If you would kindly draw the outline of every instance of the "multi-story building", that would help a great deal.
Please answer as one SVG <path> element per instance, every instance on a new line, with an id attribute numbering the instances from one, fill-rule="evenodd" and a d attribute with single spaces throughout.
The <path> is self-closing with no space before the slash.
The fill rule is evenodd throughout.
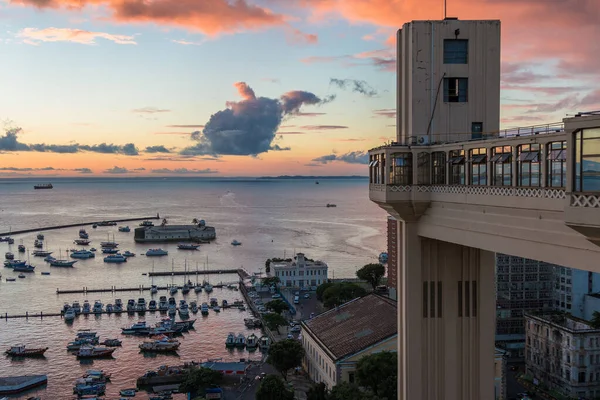
<path id="1" fill-rule="evenodd" d="M 576 317 L 587 319 L 592 318 L 585 314 L 586 302 L 588 298 L 586 295 L 600 292 L 600 274 L 588 271 L 558 266 L 554 266 L 554 308 L 571 314 Z"/>
<path id="2" fill-rule="evenodd" d="M 387 226 L 387 250 L 388 254 L 387 269 L 387 276 L 388 278 L 387 285 L 389 289 L 389 297 L 393 299 L 397 299 L 397 279 L 398 237 L 397 233 L 398 223 L 394 217 L 388 215 Z"/>
<path id="3" fill-rule="evenodd" d="M 529 312 L 544 312 L 553 310 L 553 290 L 554 282 L 553 271 L 556 265 L 529 259 L 502 254 L 496 254 L 496 288 L 497 302 L 496 341 L 523 340 L 525 332 L 524 313 Z"/>
<path id="4" fill-rule="evenodd" d="M 526 364 L 527 372 L 538 384 L 542 384 L 567 396 L 578 398 L 595 398 L 600 397 L 600 329 L 594 329 L 589 322 L 571 316 L 565 313 L 552 313 L 536 315 L 526 314 Z"/>
<path id="5" fill-rule="evenodd" d="M 279 277 L 282 286 L 302 288 L 305 287 L 315 287 L 327 281 L 328 265 L 322 261 L 314 261 L 306 258 L 303 253 L 299 253 L 290 261 L 283 261 L 271 262 L 271 266 L 274 276 Z"/>
<path id="6" fill-rule="evenodd" d="M 494 400 L 506 400 L 507 396 L 507 382 L 506 378 L 507 370 L 507 353 L 504 349 L 495 348 L 494 365 Z"/>

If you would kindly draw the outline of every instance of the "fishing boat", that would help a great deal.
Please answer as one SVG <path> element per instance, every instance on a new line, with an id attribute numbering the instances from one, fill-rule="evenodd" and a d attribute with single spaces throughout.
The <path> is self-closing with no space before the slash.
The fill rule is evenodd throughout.
<path id="1" fill-rule="evenodd" d="M 88 301 L 89 300 L 85 300 L 82 307 L 82 313 L 85 315 L 89 314 L 91 311 L 91 307 Z"/>
<path id="2" fill-rule="evenodd" d="M 236 246 L 238 246 L 242 244 L 242 243 L 234 239 L 231 243 L 231 245 Z"/>
<path id="3" fill-rule="evenodd" d="M 116 254 L 120 251 L 116 248 L 102 248 L 101 250 L 103 254 Z"/>
<path id="4" fill-rule="evenodd" d="M 190 287 L 187 282 L 187 263 L 185 260 L 184 265 L 184 283 L 182 287 L 181 292 L 183 295 L 188 294 L 190 290 Z"/>
<path id="5" fill-rule="evenodd" d="M 123 305 L 121 299 L 116 299 L 114 304 L 113 309 L 115 313 L 121 313 L 123 310 Z"/>
<path id="6" fill-rule="evenodd" d="M 258 340 L 257 336 L 253 333 L 246 338 L 246 348 L 249 350 L 254 350 L 257 348 L 258 344 Z"/>
<path id="7" fill-rule="evenodd" d="M 153 222 L 148 220 L 146 220 L 142 221 L 139 225 L 139 226 L 144 227 L 150 227 L 154 226 Z"/>
<path id="8" fill-rule="evenodd" d="M 165 337 L 157 340 L 151 341 L 145 341 L 139 345 L 140 351 L 157 352 L 169 352 L 177 350 L 180 346 L 180 342 L 174 339 L 169 339 Z"/>
<path id="9" fill-rule="evenodd" d="M 52 252 L 51 251 L 41 250 L 36 250 L 32 252 L 32 255 L 36 257 L 45 257 L 52 254 Z"/>
<path id="10" fill-rule="evenodd" d="M 146 331 L 150 328 L 147 326 L 145 321 L 138 321 L 138 322 L 132 325 L 131 327 L 127 328 L 122 328 L 122 333 L 125 334 L 135 334 Z"/>
<path id="11" fill-rule="evenodd" d="M 91 241 L 88 239 L 77 239 L 73 241 L 75 242 L 74 243 L 78 245 L 83 245 L 81 246 L 89 245 Z"/>
<path id="12" fill-rule="evenodd" d="M 91 345 L 83 345 L 77 353 L 77 358 L 98 358 L 111 357 L 115 350 L 115 348 L 111 348 L 95 346 Z"/>
<path id="13" fill-rule="evenodd" d="M 113 313 L 114 311 L 114 309 L 113 304 L 109 303 L 108 303 L 105 308 L 106 313 L 109 314 Z"/>
<path id="14" fill-rule="evenodd" d="M 201 306 L 201 314 L 204 315 L 208 315 L 209 313 L 209 308 L 207 303 L 205 302 L 203 302 Z"/>
<path id="15" fill-rule="evenodd" d="M 117 222 L 111 221 L 102 221 L 100 222 L 96 222 L 97 226 L 116 226 L 117 224 Z"/>
<path id="16" fill-rule="evenodd" d="M 108 347 L 117 347 L 122 345 L 122 341 L 117 339 L 105 339 L 101 344 Z"/>
<path id="17" fill-rule="evenodd" d="M 8 268 L 13 268 L 16 266 L 23 266 L 27 264 L 27 262 L 22 260 L 5 260 L 4 262 L 4 266 Z"/>
<path id="18" fill-rule="evenodd" d="M 127 262 L 127 258 L 122 255 L 118 254 L 111 254 L 104 258 L 104 262 L 109 263 L 120 263 Z"/>
<path id="19" fill-rule="evenodd" d="M 22 279 L 26 277 L 23 273 L 22 273 L 18 275 L 19 276 L 17 277 Z"/>
<path id="20" fill-rule="evenodd" d="M 100 340 L 96 337 L 85 337 L 81 338 L 77 338 L 73 341 L 68 343 L 66 347 L 68 351 L 78 351 L 82 346 L 87 345 L 93 345 L 98 344 L 98 340 Z"/>
<path id="21" fill-rule="evenodd" d="M 113 241 L 108 241 L 102 242 L 100 243 L 101 247 L 106 248 L 115 248 L 119 246 L 119 244 L 115 242 L 114 243 L 114 239 Z"/>
<path id="22" fill-rule="evenodd" d="M 189 243 L 180 243 L 177 245 L 178 249 L 187 250 L 197 250 L 200 246 L 199 244 Z"/>
<path id="23" fill-rule="evenodd" d="M 154 283 L 154 261 L 153 259 L 152 268 L 152 279 L 150 291 L 151 294 L 154 294 L 158 292 L 158 288 Z"/>
<path id="24" fill-rule="evenodd" d="M 198 310 L 197 302 L 195 301 L 191 301 L 190 304 L 190 310 L 195 314 L 197 313 L 199 309 Z"/>
<path id="25" fill-rule="evenodd" d="M 151 311 L 156 311 L 157 309 L 157 305 L 156 300 L 150 300 L 148 304 L 148 310 Z"/>
<path id="26" fill-rule="evenodd" d="M 91 251 L 85 250 L 76 250 L 78 251 L 71 252 L 70 255 L 71 258 L 81 259 L 85 259 L 94 258 L 95 254 Z"/>
<path id="27" fill-rule="evenodd" d="M 185 300 L 182 300 L 179 307 L 179 315 L 181 319 L 185 319 L 189 318 L 189 308 Z"/>
<path id="28" fill-rule="evenodd" d="M 211 285 L 209 281 L 210 279 L 210 274 L 207 274 L 207 280 L 203 282 L 203 286 L 206 293 L 211 293 L 213 290 L 213 286 Z M 206 261 L 206 262 L 204 266 L 205 274 L 209 271 L 207 270 L 208 266 L 208 256 L 207 254 Z"/>
<path id="29" fill-rule="evenodd" d="M 221 307 L 217 305 L 212 307 L 213 311 L 218 312 L 220 312 L 221 308 Z"/>
<path id="30" fill-rule="evenodd" d="M 19 253 L 23 253 L 26 252 L 26 249 L 24 245 L 23 244 L 19 244 L 18 247 L 18 251 Z"/>
<path id="31" fill-rule="evenodd" d="M 128 258 L 130 257 L 134 257 L 135 255 L 136 254 L 127 250 L 122 253 L 121 253 L 124 257 Z"/>
<path id="32" fill-rule="evenodd" d="M 121 232 L 130 232 L 130 230 L 129 226 L 122 226 L 118 228 L 118 231 Z"/>
<path id="33" fill-rule="evenodd" d="M 76 315 L 76 314 L 72 307 L 71 309 L 70 306 L 64 313 L 64 318 L 65 322 L 73 321 L 75 319 Z"/>
<path id="34" fill-rule="evenodd" d="M 164 311 L 168 310 L 168 304 L 166 296 L 160 296 L 159 301 L 158 307 L 159 311 Z"/>
<path id="35" fill-rule="evenodd" d="M 127 305 L 127 311 L 130 312 L 134 312 L 136 309 L 136 304 L 134 299 L 129 299 Z"/>
<path id="36" fill-rule="evenodd" d="M 178 291 L 178 287 L 176 286 L 171 286 L 169 292 L 172 295 L 176 294 Z"/>
<path id="37" fill-rule="evenodd" d="M 94 305 L 92 311 L 94 313 L 102 313 L 103 309 L 103 304 L 99 301 L 101 300 L 95 300 Z"/>
<path id="38" fill-rule="evenodd" d="M 44 272 L 46 271 L 42 272 L 41 271 L 41 275 L 46 275 L 44 276 L 50 275 L 50 272 Z"/>
<path id="39" fill-rule="evenodd" d="M 267 336 L 261 336 L 261 337 L 259 340 L 259 346 L 261 350 L 266 351 L 269 349 L 270 345 L 270 338 Z"/>
<path id="40" fill-rule="evenodd" d="M 132 388 L 130 389 L 124 389 L 119 391 L 120 396 L 127 397 L 135 397 L 136 393 L 137 393 L 137 389 Z"/>
<path id="41" fill-rule="evenodd" d="M 5 351 L 5 355 L 21 357 L 42 356 L 48 349 L 48 347 L 42 348 L 33 348 L 27 349 L 24 344 L 18 344 Z"/>
<path id="42" fill-rule="evenodd" d="M 17 280 L 14 278 L 6 278 L 6 282 L 14 282 Z"/>
<path id="43" fill-rule="evenodd" d="M 236 338 L 234 333 L 232 332 L 230 332 L 227 337 L 225 343 L 226 347 L 230 348 L 236 346 Z"/>
<path id="44" fill-rule="evenodd" d="M 146 310 L 146 302 L 144 298 L 139 298 L 138 301 L 136 308 L 136 311 L 138 311 L 138 313 L 144 313 Z"/>
<path id="45" fill-rule="evenodd" d="M 42 240 L 44 240 L 44 235 L 42 233 L 38 233 L 37 235 L 37 239 L 41 241 Z"/>
<path id="46" fill-rule="evenodd" d="M 14 254 L 11 252 L 6 252 L 5 255 L 5 259 L 8 260 L 14 260 Z"/>
<path id="47" fill-rule="evenodd" d="M 160 248 L 155 248 L 153 249 L 149 249 L 146 253 L 145 252 L 146 256 L 164 256 L 168 255 L 168 251 L 164 250 Z"/>
<path id="48" fill-rule="evenodd" d="M 52 258 L 49 260 L 50 266 L 57 267 L 73 267 L 73 265 L 78 261 L 72 261 L 61 259 L 56 259 Z M 61 253 L 59 249 L 59 257 L 61 257 Z"/>
<path id="49" fill-rule="evenodd" d="M 76 314 L 80 314 L 81 312 L 81 307 L 79 302 L 78 301 L 74 301 L 72 305 L 73 310 Z"/>
<path id="50" fill-rule="evenodd" d="M 35 269 L 35 266 L 29 265 L 25 264 L 27 265 L 17 265 L 13 267 L 13 270 L 19 272 L 24 272 L 33 273 Z"/>
<path id="51" fill-rule="evenodd" d="M 236 337 L 235 342 L 235 346 L 239 348 L 244 348 L 246 344 L 246 340 L 245 336 L 241 333 Z"/>
<path id="52" fill-rule="evenodd" d="M 79 398 L 96 399 L 98 398 L 96 396 L 104 395 L 106 386 L 104 383 L 93 383 L 89 384 L 83 379 L 81 380 L 77 380 L 74 387 L 73 391 Z M 93 396 L 95 397 L 86 397 L 88 396 Z"/>
<path id="53" fill-rule="evenodd" d="M 80 229 L 78 234 L 80 239 L 87 239 L 89 238 L 89 234 L 87 233 L 85 229 Z"/>

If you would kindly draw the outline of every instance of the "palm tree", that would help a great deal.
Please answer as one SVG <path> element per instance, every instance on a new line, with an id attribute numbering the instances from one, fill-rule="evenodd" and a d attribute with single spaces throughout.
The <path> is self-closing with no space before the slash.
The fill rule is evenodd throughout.
<path id="1" fill-rule="evenodd" d="M 199 224 L 199 220 L 197 218 L 193 218 L 192 222 L 194 225 L 198 225 Z"/>
<path id="2" fill-rule="evenodd" d="M 163 218 L 161 225 L 163 228 L 167 223 L 167 219 L 165 218 Z"/>

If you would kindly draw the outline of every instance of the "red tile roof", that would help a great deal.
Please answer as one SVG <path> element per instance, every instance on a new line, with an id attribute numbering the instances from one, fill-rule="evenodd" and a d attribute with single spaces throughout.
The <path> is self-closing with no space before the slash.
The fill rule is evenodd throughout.
<path id="1" fill-rule="evenodd" d="M 320 341 L 333 356 L 334 360 L 356 353 L 385 339 L 397 334 L 397 303 L 389 298 L 373 294 L 353 300 L 338 307 L 316 316 L 309 320 L 302 323 L 304 330 L 310 335 Z"/>

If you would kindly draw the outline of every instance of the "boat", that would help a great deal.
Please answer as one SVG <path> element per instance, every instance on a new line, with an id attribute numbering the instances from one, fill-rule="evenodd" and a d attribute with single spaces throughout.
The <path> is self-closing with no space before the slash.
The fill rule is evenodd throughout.
<path id="1" fill-rule="evenodd" d="M 6 278 L 6 282 L 14 282 L 17 280 L 14 278 Z"/>
<path id="2" fill-rule="evenodd" d="M 101 344 L 108 347 L 117 347 L 122 345 L 122 341 L 117 339 L 105 339 Z"/>
<path id="3" fill-rule="evenodd" d="M 209 308 L 207 303 L 205 301 L 201 306 L 201 314 L 204 315 L 208 315 L 209 313 Z"/>
<path id="4" fill-rule="evenodd" d="M 97 332 L 92 331 L 89 329 L 79 329 L 76 336 L 78 338 L 97 338 Z"/>
<path id="5" fill-rule="evenodd" d="M 168 310 L 168 314 L 170 317 L 174 317 L 176 315 L 177 309 L 176 311 L 176 306 L 169 306 Z"/>
<path id="6" fill-rule="evenodd" d="M 159 311 L 166 311 L 168 308 L 168 303 L 166 297 L 167 296 L 160 296 L 159 301 L 158 307 Z"/>
<path id="7" fill-rule="evenodd" d="M 50 272 L 41 272 L 41 275 L 50 275 Z"/>
<path id="8" fill-rule="evenodd" d="M 221 306 L 223 307 L 221 308 L 227 308 L 228 306 L 228 301 L 225 299 L 223 299 L 222 302 Z"/>
<path id="9" fill-rule="evenodd" d="M 189 243 L 180 243 L 177 245 L 178 249 L 187 250 L 197 250 L 200 246 L 199 244 Z"/>
<path id="10" fill-rule="evenodd" d="M 38 184 L 34 185 L 34 189 L 52 189 L 53 187 L 54 186 L 50 183 L 46 183 L 48 184 Z"/>
<path id="11" fill-rule="evenodd" d="M 146 226 L 141 226 L 135 229 L 134 240 L 140 243 L 155 243 L 174 242 L 178 243 L 191 241 L 197 243 L 206 240 L 212 240 L 216 238 L 216 232 L 215 227 L 207 226 L 204 220 L 200 220 L 197 224 L 185 225 L 176 225 Z"/>
<path id="12" fill-rule="evenodd" d="M 19 253 L 23 253 L 26 252 L 26 249 L 24 245 L 23 244 L 19 244 L 18 247 L 18 251 Z"/>
<path id="13" fill-rule="evenodd" d="M 50 266 L 59 267 L 73 267 L 73 265 L 78 261 L 72 261 L 61 259 L 57 259 L 50 257 L 52 256 L 47 256 L 52 258 L 48 259 L 50 260 L 46 260 L 50 263 Z M 59 257 L 61 255 L 59 250 Z"/>
<path id="14" fill-rule="evenodd" d="M 233 246 L 238 246 L 242 244 L 242 243 L 234 239 L 231 243 Z"/>
<path id="15" fill-rule="evenodd" d="M 17 277 L 22 279 L 26 277 L 23 273 L 22 273 L 18 275 L 19 276 Z"/>
<path id="16" fill-rule="evenodd" d="M 119 244 L 113 241 L 107 241 L 105 242 L 101 242 L 100 245 L 101 247 L 106 248 L 115 248 L 119 246 Z"/>
<path id="17" fill-rule="evenodd" d="M 22 266 L 27 265 L 27 263 L 26 261 L 18 260 L 7 260 L 5 261 L 4 262 L 4 266 L 8 268 L 13 268 L 16 266 Z"/>
<path id="18" fill-rule="evenodd" d="M 105 308 L 106 312 L 106 313 L 110 314 L 114 312 L 114 308 L 112 304 L 110 303 L 108 303 Z"/>
<path id="19" fill-rule="evenodd" d="M 7 237 L 0 237 L 0 242 L 7 242 L 9 244 L 14 244 L 14 239 L 9 236 L 5 236 Z"/>
<path id="20" fill-rule="evenodd" d="M 41 250 L 36 250 L 32 252 L 32 255 L 38 257 L 45 257 L 52 254 L 52 252 L 51 251 Z"/>
<path id="21" fill-rule="evenodd" d="M 144 313 L 146 310 L 146 302 L 144 298 L 139 298 L 137 303 L 136 310 L 137 311 L 140 313 Z"/>
<path id="22" fill-rule="evenodd" d="M 84 259 L 95 258 L 95 254 L 91 251 L 85 250 L 78 250 L 70 253 L 70 257 L 73 258 L 80 259 Z"/>
<path id="23" fill-rule="evenodd" d="M 145 341 L 139 345 L 140 351 L 157 352 L 168 352 L 175 351 L 180 347 L 180 342 L 174 339 L 169 339 L 165 337 L 157 340 L 151 341 Z"/>
<path id="24" fill-rule="evenodd" d="M 113 309 L 115 313 L 119 313 L 123 311 L 123 305 L 121 299 L 116 299 L 114 304 Z"/>
<path id="25" fill-rule="evenodd" d="M 196 263 L 196 283 L 194 287 L 194 292 L 196 293 L 200 293 L 202 290 L 202 285 L 199 284 L 198 279 L 198 263 Z"/>
<path id="26" fill-rule="evenodd" d="M 156 300 L 150 300 L 148 306 L 148 310 L 151 311 L 156 311 L 157 307 L 157 305 Z"/>
<path id="27" fill-rule="evenodd" d="M 44 240 L 44 235 L 42 233 L 38 233 L 37 235 L 37 239 L 41 241 Z"/>
<path id="28" fill-rule="evenodd" d="M 106 386 L 104 383 L 87 383 L 84 378 L 80 380 L 77 380 L 73 390 L 74 394 L 78 394 L 78 398 L 85 398 L 84 396 L 95 396 L 104 395 Z M 91 398 L 97 398 L 96 396 Z M 86 398 L 91 399 L 89 397 Z"/>
<path id="29" fill-rule="evenodd" d="M 98 226 L 97 222 L 96 224 L 95 222 L 92 226 L 93 229 L 96 229 Z"/>
<path id="30" fill-rule="evenodd" d="M 204 284 L 204 289 L 206 292 L 207 293 L 211 293 L 213 290 L 213 286 L 211 284 L 207 283 Z"/>
<path id="31" fill-rule="evenodd" d="M 104 262 L 109 263 L 122 263 L 127 261 L 127 258 L 122 255 L 118 254 L 111 254 L 104 258 Z"/>
<path id="32" fill-rule="evenodd" d="M 33 348 L 27 349 L 24 344 L 18 344 L 5 351 L 5 355 L 22 357 L 39 356 L 43 356 L 48 349 L 48 347 L 42 348 Z"/>
<path id="33" fill-rule="evenodd" d="M 246 348 L 249 350 L 253 350 L 257 348 L 258 346 L 258 337 L 253 333 L 251 333 L 246 339 Z"/>
<path id="34" fill-rule="evenodd" d="M 73 241 L 75 244 L 84 246 L 85 245 L 89 245 L 91 241 L 88 239 L 77 239 Z"/>
<path id="35" fill-rule="evenodd" d="M 180 304 L 179 311 L 179 315 L 181 319 L 185 319 L 189 318 L 189 310 L 188 306 L 185 302 L 185 300 L 182 300 L 182 303 Z"/>
<path id="36" fill-rule="evenodd" d="M 134 299 L 129 299 L 127 305 L 127 311 L 130 312 L 134 312 L 136 309 L 136 303 Z"/>
<path id="37" fill-rule="evenodd" d="M 83 315 L 88 314 L 91 312 L 91 307 L 88 301 L 89 300 L 85 300 L 83 304 L 82 311 Z"/>
<path id="38" fill-rule="evenodd" d="M 198 310 L 197 302 L 195 301 L 191 301 L 190 304 L 190 310 L 195 314 L 197 313 L 199 309 Z"/>
<path id="39" fill-rule="evenodd" d="M 158 292 L 158 288 L 157 285 L 153 285 L 155 284 L 151 285 L 150 289 L 150 293 L 152 294 L 156 294 Z"/>
<path id="40" fill-rule="evenodd" d="M 74 301 L 72 305 L 73 310 L 76 314 L 80 314 L 81 312 L 81 307 L 79 302 L 78 301 Z"/>
<path id="41" fill-rule="evenodd" d="M 133 253 L 127 250 L 122 253 L 121 253 L 124 257 L 128 258 L 130 257 L 134 257 L 135 255 L 135 253 Z"/>
<path id="42" fill-rule="evenodd" d="M 17 265 L 13 267 L 13 270 L 19 272 L 26 272 L 30 273 L 34 272 L 35 268 L 35 266 L 29 265 Z"/>
<path id="43" fill-rule="evenodd" d="M 220 312 L 221 308 L 221 307 L 217 305 L 212 307 L 213 311 L 218 312 Z"/>
<path id="44" fill-rule="evenodd" d="M 44 260 L 44 261 L 49 262 L 50 262 L 57 259 L 55 258 L 51 255 L 49 255 L 45 257 Z"/>
<path id="45" fill-rule="evenodd" d="M 153 248 L 155 249 L 150 249 L 146 252 L 146 256 L 163 256 L 168 255 L 168 251 L 158 248 Z"/>
<path id="46" fill-rule="evenodd" d="M 137 389 L 132 388 L 130 389 L 124 389 L 119 391 L 120 396 L 129 397 L 135 397 L 136 393 L 137 393 Z"/>
<path id="47" fill-rule="evenodd" d="M 98 250 L 96 248 L 92 247 L 92 249 L 91 247 L 89 251 L 91 252 L 95 252 Z"/>
<path id="48" fill-rule="evenodd" d="M 210 306 L 213 307 L 218 305 L 218 299 L 216 298 L 210 298 Z"/>
<path id="49" fill-rule="evenodd" d="M 148 220 L 144 220 L 138 225 L 141 227 L 152 227 L 154 226 L 153 222 Z"/>
<path id="50" fill-rule="evenodd" d="M 326 206 L 327 208 L 336 207 L 338 206 L 335 204 L 328 203 Z"/>
<path id="51" fill-rule="evenodd" d="M 111 379 L 111 374 L 107 374 L 102 370 L 91 370 L 91 369 L 86 371 L 86 373 L 84 373 L 82 377 L 89 380 L 96 382 L 104 383 L 110 381 Z M 111 340 L 115 340 L 117 339 L 113 339 Z"/>
<path id="52" fill-rule="evenodd" d="M 117 224 L 117 222 L 111 221 L 103 221 L 95 223 L 97 224 L 95 225 L 99 226 L 116 226 Z"/>
<path id="53" fill-rule="evenodd" d="M 186 284 L 185 283 L 182 287 L 181 291 L 182 295 L 183 293 L 184 295 L 189 293 L 190 289 L 188 285 Z"/>
<path id="54" fill-rule="evenodd" d="M 29 375 L 27 376 L 6 376 L 0 378 L 0 395 L 19 393 L 34 387 L 36 387 L 47 383 L 47 375 Z"/>
<path id="55" fill-rule="evenodd" d="M 178 287 L 176 286 L 171 286 L 169 292 L 172 295 L 176 294 L 178 290 Z"/>
<path id="56" fill-rule="evenodd" d="M 78 351 L 82 346 L 87 345 L 93 345 L 98 344 L 98 338 L 96 337 L 87 337 L 83 338 L 79 338 L 67 344 L 67 350 L 70 351 Z"/>
<path id="57" fill-rule="evenodd" d="M 115 254 L 119 252 L 120 251 L 116 248 L 102 248 L 101 250 L 103 254 Z"/>
<path id="58" fill-rule="evenodd" d="M 244 348 L 246 344 L 246 340 L 245 336 L 241 333 L 236 337 L 235 342 L 235 346 L 239 348 Z"/>
<path id="59" fill-rule="evenodd" d="M 261 336 L 261 337 L 259 340 L 259 346 L 261 350 L 265 351 L 269 349 L 270 345 L 270 338 L 267 336 Z"/>
<path id="60" fill-rule="evenodd" d="M 378 259 L 381 264 L 384 264 L 388 262 L 388 253 L 386 252 L 382 252 L 381 254 L 380 252 Z"/>
<path id="61" fill-rule="evenodd" d="M 230 332 L 227 337 L 225 343 L 226 347 L 235 347 L 236 344 L 235 340 L 236 338 L 234 333 L 232 332 Z"/>
<path id="62" fill-rule="evenodd" d="M 102 313 L 103 309 L 103 305 L 99 300 L 95 300 L 92 312 L 95 313 Z"/>
<path id="63" fill-rule="evenodd" d="M 14 254 L 11 252 L 6 252 L 5 255 L 5 259 L 8 260 L 14 260 Z"/>
<path id="64" fill-rule="evenodd" d="M 81 228 L 83 229 L 80 229 L 78 234 L 80 239 L 87 239 L 89 238 L 89 234 L 87 233 L 85 229 Z"/>
<path id="65" fill-rule="evenodd" d="M 122 226 L 118 228 L 118 231 L 121 232 L 130 232 L 130 230 L 129 226 Z"/>
<path id="66" fill-rule="evenodd" d="M 147 326 L 145 321 L 138 321 L 138 322 L 132 325 L 131 327 L 127 328 L 122 328 L 122 333 L 125 334 L 136 334 L 144 332 L 149 330 L 149 327 Z"/>

